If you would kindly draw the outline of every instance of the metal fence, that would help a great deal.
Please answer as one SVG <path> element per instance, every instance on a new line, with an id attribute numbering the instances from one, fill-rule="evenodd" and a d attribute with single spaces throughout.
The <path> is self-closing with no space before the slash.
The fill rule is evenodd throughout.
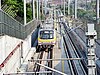
<path id="1" fill-rule="evenodd" d="M 0 11 L 0 36 L 5 35 L 7 35 L 15 37 L 21 39 L 25 39 L 37 26 L 41 23 L 36 20 L 34 20 L 30 22 L 25 25 L 22 24 L 17 21 L 13 18 L 8 15 L 8 14 L 1 10 Z"/>

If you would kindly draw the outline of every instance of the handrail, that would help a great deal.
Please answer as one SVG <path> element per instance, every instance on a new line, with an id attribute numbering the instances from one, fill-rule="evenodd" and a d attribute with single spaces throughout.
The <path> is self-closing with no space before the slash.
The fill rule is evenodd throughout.
<path id="1" fill-rule="evenodd" d="M 10 53 L 0 65 L 0 71 L 2 69 L 11 58 L 14 54 L 15 52 L 15 50 L 16 52 L 18 48 L 22 46 L 23 42 L 22 42 L 18 44 Z"/>

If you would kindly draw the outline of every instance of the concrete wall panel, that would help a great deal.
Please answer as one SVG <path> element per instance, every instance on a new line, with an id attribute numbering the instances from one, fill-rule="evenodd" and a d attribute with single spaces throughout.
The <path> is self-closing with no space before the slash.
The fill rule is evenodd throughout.
<path id="1" fill-rule="evenodd" d="M 31 35 L 29 35 L 27 39 L 23 40 L 12 37 L 5 35 L 6 36 L 2 36 L 0 39 L 0 65 L 5 59 L 13 50 L 20 42 L 21 44 L 21 40 L 23 43 L 23 59 L 25 59 L 26 58 L 29 51 L 31 47 Z M 21 54 L 21 48 L 18 48 L 15 52 L 7 62 L 5 66 L 0 70 L 0 75 L 3 75 L 1 74 L 6 73 L 17 72 L 17 71 L 20 66 L 20 61 L 21 57 L 20 52 Z"/>

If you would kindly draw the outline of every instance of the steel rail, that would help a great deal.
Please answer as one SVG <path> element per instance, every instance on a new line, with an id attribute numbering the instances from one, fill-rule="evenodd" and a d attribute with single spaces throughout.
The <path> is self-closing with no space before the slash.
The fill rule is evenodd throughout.
<path id="1" fill-rule="evenodd" d="M 76 64 L 76 62 L 78 63 L 78 61 L 74 61 L 72 61 L 73 67 L 75 68 L 74 66 L 76 66 L 76 68 L 75 70 L 78 72 L 74 72 L 79 75 L 80 75 L 80 74 L 79 70 L 82 72 L 83 70 L 83 74 L 87 75 L 86 74 L 83 69 L 82 66 L 81 62 L 79 60 L 79 63 L 80 64 Z M 67 33 L 66 36 L 69 40 L 71 48 L 72 46 L 73 51 L 68 50 L 70 51 L 69 52 L 71 56 L 72 57 L 78 57 L 79 58 L 74 46 L 72 42 L 70 41 L 72 41 L 68 33 Z M 65 28 L 65 32 L 67 32 L 67 30 Z M 80 70 L 79 67 L 79 66 L 77 65 L 80 65 Z M 63 27 L 67 28 L 65 26 Z M 68 42 L 68 41 L 67 40 L 67 42 Z M 73 53 L 73 54 L 72 55 L 72 53 Z M 74 56 L 73 55 L 74 53 Z"/>
<path id="2" fill-rule="evenodd" d="M 71 75 L 75 75 L 74 72 L 74 70 L 71 63 L 71 60 L 69 60 L 68 63 L 70 67 Z M 65 41 L 63 45 L 64 45 L 64 48 L 66 55 L 67 58 L 71 58 L 70 57 L 67 51 L 65 51 L 69 49 L 68 48 L 65 44 Z"/>
<path id="3" fill-rule="evenodd" d="M 28 62 L 36 62 L 35 63 L 35 66 L 33 70 L 36 72 L 46 71 L 50 71 L 41 66 L 36 64 L 37 63 L 43 64 L 44 65 L 48 65 L 46 66 L 51 67 L 49 65 L 49 61 L 43 61 L 41 60 L 50 59 L 50 54 L 51 56 L 49 49 L 48 51 L 48 47 L 46 50 L 40 52 L 37 58 L 37 59 L 34 60 L 36 61 L 33 61 L 34 59 L 28 60 Z M 53 74 L 51 73 L 46 73 L 49 74 Z M 49 52 L 46 52 L 47 51 Z M 38 59 L 39 59 L 39 60 L 38 61 Z"/>
<path id="4" fill-rule="evenodd" d="M 75 47 L 73 42 L 73 48 L 76 55 L 76 57 L 80 58 L 79 57 L 78 52 L 77 52 Z M 85 75 L 86 75 L 85 69 L 84 69 L 82 64 L 79 60 L 79 63 Z"/>
<path id="5" fill-rule="evenodd" d="M 81 51 L 79 51 L 80 48 L 77 45 L 75 42 L 78 42 L 79 45 L 82 43 L 71 38 L 71 34 L 69 34 L 69 36 L 72 41 L 72 43 L 73 43 L 75 50 L 75 52 L 77 57 L 81 57 L 84 58 L 85 60 L 82 60 L 81 63 L 83 65 L 81 67 L 84 67 L 85 71 L 87 72 L 87 66 L 86 66 L 87 65 L 86 60 L 89 60 L 89 59 L 87 59 L 86 57 L 84 57 Z M 75 36 L 75 38 L 81 38 L 79 40 L 82 40 L 84 44 L 85 43 L 85 41 L 83 41 L 82 37 L 79 36 L 78 34 L 72 31 L 72 35 L 74 35 Z M 87 47 L 85 45 L 83 45 L 83 47 Z M 83 30 L 82 30 L 83 31 Z M 78 35 L 78 36 L 77 36 Z M 77 37 L 76 36 L 77 36 Z M 78 36 L 79 36 L 79 37 Z M 78 39 L 77 39 L 78 40 Z M 77 51 L 76 51 L 77 50 Z"/>
<path id="6" fill-rule="evenodd" d="M 71 39 L 72 43 L 71 42 L 72 46 L 72 47 L 77 58 L 78 57 L 79 59 L 79 56 L 77 52 L 74 44 L 70 36 L 68 37 Z M 86 73 L 83 67 L 81 62 L 79 61 L 80 66 L 85 74 L 86 75 Z"/>
<path id="7" fill-rule="evenodd" d="M 48 54 L 47 59 L 52 59 L 52 48 L 50 51 L 48 48 Z M 52 68 L 52 60 L 48 61 L 47 62 L 47 66 L 51 68 Z M 48 73 L 50 74 L 46 74 L 48 75 L 52 75 L 52 73 Z M 46 69 L 47 71 L 51 71 L 52 70 Z"/>
<path id="8" fill-rule="evenodd" d="M 38 62 L 39 63 L 40 62 L 41 64 L 41 61 L 37 61 L 39 60 L 35 61 L 35 67 L 34 65 L 33 71 L 35 71 L 35 72 L 39 70 L 40 66 L 37 66 L 36 63 Z M 41 52 L 39 53 L 37 58 L 41 59 L 43 54 L 43 52 Z"/>
<path id="9" fill-rule="evenodd" d="M 44 51 L 43 50 L 43 54 L 41 59 L 47 59 L 48 55 L 48 53 Z M 41 61 L 37 60 L 42 63 L 39 64 L 47 65 L 47 62 L 45 61 Z M 40 70 L 38 71 L 45 71 L 45 68 L 40 66 Z"/>

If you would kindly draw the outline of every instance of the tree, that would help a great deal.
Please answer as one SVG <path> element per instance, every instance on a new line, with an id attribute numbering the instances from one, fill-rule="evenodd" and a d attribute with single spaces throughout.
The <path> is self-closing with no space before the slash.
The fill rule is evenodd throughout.
<path id="1" fill-rule="evenodd" d="M 2 0 L 2 3 L 6 4 L 8 8 L 9 7 L 10 9 L 11 10 L 7 9 L 10 11 L 11 11 L 15 12 L 13 13 L 20 17 L 17 18 L 21 18 L 23 19 L 24 17 L 24 5 L 23 0 Z M 27 3 L 27 12 L 26 10 L 27 14 L 27 21 L 28 23 L 31 19 L 32 21 L 32 8 L 31 3 Z M 8 13 L 8 14 L 12 15 L 9 13 Z M 17 19 L 17 20 L 18 20 L 19 19 Z"/>

